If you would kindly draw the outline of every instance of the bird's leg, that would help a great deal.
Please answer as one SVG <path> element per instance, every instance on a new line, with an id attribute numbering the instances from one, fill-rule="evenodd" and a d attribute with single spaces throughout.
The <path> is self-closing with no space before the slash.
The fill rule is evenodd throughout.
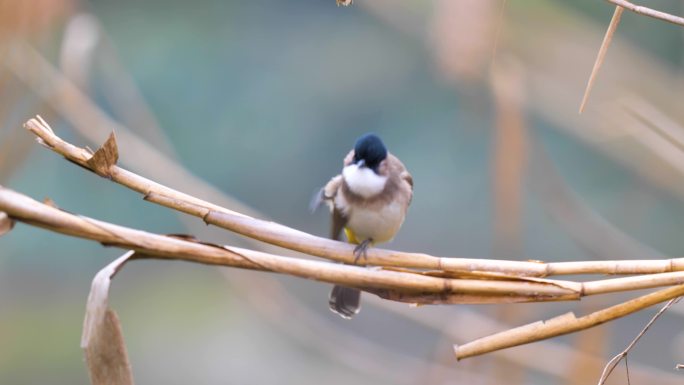
<path id="1" fill-rule="evenodd" d="M 354 264 L 357 264 L 358 261 L 362 256 L 365 261 L 367 258 L 367 250 L 373 241 L 372 238 L 368 238 L 356 246 L 354 250 Z"/>

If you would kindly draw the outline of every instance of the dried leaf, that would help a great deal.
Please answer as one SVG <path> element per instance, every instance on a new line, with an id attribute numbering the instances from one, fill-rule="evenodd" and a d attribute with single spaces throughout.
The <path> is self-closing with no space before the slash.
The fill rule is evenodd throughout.
<path id="1" fill-rule="evenodd" d="M 43 203 L 48 206 L 59 209 L 59 208 L 55 201 L 48 197 L 47 197 L 43 199 Z"/>
<path id="2" fill-rule="evenodd" d="M 338 6 L 347 6 L 352 5 L 353 1 L 354 0 L 336 0 L 337 7 Z"/>
<path id="3" fill-rule="evenodd" d="M 10 231 L 14 226 L 15 221 L 11 218 L 5 213 L 4 212 L 0 212 L 0 236 L 1 236 Z"/>
<path id="4" fill-rule="evenodd" d="M 108 298 L 111 279 L 130 258 L 134 255 L 134 251 L 129 251 L 99 271 L 93 280 L 90 293 L 88 297 L 82 337 L 81 346 L 84 350 L 92 384 L 132 385 L 133 381 L 131 368 L 126 351 L 120 324 L 115 312 L 108 307 Z"/>
<path id="5" fill-rule="evenodd" d="M 107 140 L 93 155 L 87 162 L 88 166 L 99 175 L 107 177 L 111 177 L 111 173 L 110 170 L 112 166 L 116 165 L 118 158 L 118 149 L 114 132 L 112 132 Z"/>

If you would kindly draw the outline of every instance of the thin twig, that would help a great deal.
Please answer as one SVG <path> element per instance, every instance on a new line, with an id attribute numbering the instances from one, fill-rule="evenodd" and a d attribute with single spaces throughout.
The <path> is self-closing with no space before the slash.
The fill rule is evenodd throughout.
<path id="1" fill-rule="evenodd" d="M 583 112 L 596 78 L 605 58 L 607 51 L 620 20 L 622 13 L 624 9 L 618 5 L 615 10 L 605 35 L 595 62 L 583 96 L 579 111 L 579 114 Z"/>
<path id="2" fill-rule="evenodd" d="M 628 1 L 624 0 L 605 0 L 611 3 L 629 10 L 635 13 L 647 16 L 668 22 L 682 26 L 684 26 L 684 18 L 679 16 L 674 15 L 642 6 L 634 4 Z"/>
<path id="3" fill-rule="evenodd" d="M 612 372 L 622 359 L 624 358 L 627 372 L 627 378 L 629 383 L 629 370 L 627 364 L 627 355 L 640 339 L 652 325 L 664 312 L 681 299 L 681 297 L 673 298 L 656 313 L 641 331 L 622 352 L 612 358 L 606 365 L 599 380 L 598 385 L 603 385 Z"/>

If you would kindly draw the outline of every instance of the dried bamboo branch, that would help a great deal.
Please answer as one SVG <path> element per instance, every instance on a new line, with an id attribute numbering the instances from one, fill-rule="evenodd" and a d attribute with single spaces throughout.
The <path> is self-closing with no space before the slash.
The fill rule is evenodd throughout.
<path id="1" fill-rule="evenodd" d="M 6 188 L 0 187 L 0 209 L 16 220 L 65 234 L 90 239 L 109 245 L 130 249 L 152 256 L 165 259 L 178 259 L 205 264 L 220 265 L 286 274 L 303 278 L 359 288 L 397 299 L 421 303 L 421 297 L 426 296 L 430 303 L 435 303 L 435 295 L 449 303 L 451 294 L 469 303 L 485 302 L 509 302 L 513 299 L 524 301 L 570 300 L 579 298 L 579 290 L 571 288 L 572 282 L 541 282 L 480 280 L 441 278 L 415 273 L 366 268 L 280 256 L 241 248 L 206 244 L 176 237 L 159 235 L 111 224 L 82 216 L 74 215 L 44 204 Z"/>
<path id="2" fill-rule="evenodd" d="M 607 51 L 620 20 L 622 13 L 624 9 L 618 5 L 615 10 L 607 30 L 600 48 L 584 93 L 582 101 L 580 106 L 579 113 L 582 113 L 588 100 L 589 95 L 593 86 L 597 75 L 604 61 Z"/>
<path id="3" fill-rule="evenodd" d="M 605 0 L 618 6 L 629 10 L 635 13 L 647 16 L 668 22 L 682 26 L 684 26 L 684 18 L 667 13 L 642 6 L 634 4 L 628 1 L 624 0 Z"/>
<path id="4" fill-rule="evenodd" d="M 286 274 L 308 279 L 361 288 L 385 298 L 399 301 L 417 303 L 501 303 L 510 302 L 575 300 L 584 296 L 683 284 L 684 272 L 677 272 L 600 280 L 581 283 L 577 282 L 534 278 L 516 278 L 511 280 L 467 279 L 440 277 L 438 272 L 423 272 L 408 270 L 373 269 L 281 256 L 240 248 L 201 243 L 191 239 L 159 235 L 128 228 L 65 212 L 0 186 L 0 209 L 13 219 L 65 234 L 94 240 L 107 245 L 130 249 L 164 259 L 179 259 L 206 264 L 221 265 Z"/>
<path id="5" fill-rule="evenodd" d="M 67 159 L 85 168 L 144 195 L 146 200 L 201 218 L 207 223 L 256 239 L 282 247 L 336 261 L 353 262 L 353 246 L 345 243 L 314 236 L 277 223 L 256 219 L 197 198 L 162 185 L 113 164 L 108 167 L 106 172 L 94 168 L 88 161 L 93 156 L 90 152 L 66 142 L 59 138 L 45 122 L 33 118 L 25 124 L 26 128 L 35 134 L 46 147 L 58 153 Z M 541 277 L 555 275 L 582 274 L 647 274 L 684 271 L 684 258 L 657 260 L 590 261 L 550 263 L 539 262 L 435 257 L 426 254 L 410 253 L 371 248 L 368 252 L 366 262 L 370 265 L 438 270 L 457 273 L 467 273 L 476 276 L 514 276 Z"/>
<path id="6" fill-rule="evenodd" d="M 419 313 L 408 307 L 398 306 L 390 302 L 370 298 L 367 302 L 393 314 L 399 315 L 420 325 L 445 334 L 450 339 L 456 341 L 469 339 L 474 334 L 485 334 L 493 330 L 502 330 L 510 328 L 510 324 L 501 322 L 474 310 L 461 307 L 453 309 L 452 313 L 446 313 L 437 309 L 423 309 Z M 494 351 L 492 355 L 540 373 L 558 378 L 563 378 L 567 376 L 570 369 L 568 363 L 574 361 L 581 361 L 587 363 L 591 366 L 601 368 L 605 363 L 604 357 L 580 351 L 568 345 L 556 340 L 539 341 L 525 349 L 504 350 Z M 661 369 L 657 369 L 636 363 L 633 370 L 633 379 L 640 383 L 679 384 L 681 380 L 680 376 Z M 461 325 L 470 325 L 466 329 Z M 545 352 L 540 356 L 539 351 Z"/>
<path id="7" fill-rule="evenodd" d="M 662 302 L 684 295 L 684 285 L 680 285 L 660 290 L 576 319 L 574 313 L 569 313 L 544 321 L 540 321 L 478 339 L 460 346 L 454 344 L 454 351 L 458 360 L 479 355 L 494 351 L 554 337 L 579 331 L 617 319 Z"/>
<path id="8" fill-rule="evenodd" d="M 399 295 L 406 293 L 412 301 L 420 301 L 422 294 L 431 299 L 436 292 L 448 301 L 451 294 L 466 301 L 476 301 L 483 298 L 492 302 L 507 302 L 518 296 L 524 299 L 540 301 L 574 299 L 586 293 L 574 293 L 560 281 L 540 280 L 548 283 L 483 280 L 450 279 L 427 276 L 413 273 L 364 268 L 278 256 L 244 249 L 205 244 L 175 237 L 157 235 L 123 227 L 68 213 L 34 200 L 0 186 L 0 210 L 7 213 L 10 218 L 62 233 L 96 240 L 105 244 L 133 249 L 149 256 L 167 259 L 179 259 L 201 263 L 222 265 L 288 274 L 303 278 L 362 288 L 372 292 Z M 632 313 L 652 305 L 684 294 L 684 284 L 646 295 L 578 319 L 570 313 L 554 319 L 525 326 L 484 338 L 459 347 L 455 347 L 457 358 L 464 358 L 588 328 Z M 626 277 L 606 281 L 624 281 L 643 277 Z M 114 319 L 110 319 L 107 327 L 115 325 Z"/>

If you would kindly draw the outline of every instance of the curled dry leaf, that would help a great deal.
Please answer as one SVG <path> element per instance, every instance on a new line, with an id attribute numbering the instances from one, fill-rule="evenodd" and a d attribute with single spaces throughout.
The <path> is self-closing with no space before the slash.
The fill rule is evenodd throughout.
<path id="1" fill-rule="evenodd" d="M 347 6 L 352 5 L 353 1 L 354 0 L 336 0 L 337 7 L 338 6 Z"/>
<path id="2" fill-rule="evenodd" d="M 84 350 L 92 384 L 133 385 L 133 379 L 119 320 L 114 311 L 108 308 L 108 298 L 111 279 L 130 258 L 134 255 L 134 251 L 129 251 L 99 271 L 93 280 L 88 298 L 81 342 L 81 346 Z"/>
<path id="3" fill-rule="evenodd" d="M 0 212 L 0 236 L 1 236 L 13 229 L 14 224 L 14 220 L 8 216 L 5 212 Z"/>
<path id="4" fill-rule="evenodd" d="M 99 148 L 87 162 L 88 166 L 99 175 L 107 177 L 111 177 L 110 168 L 116 164 L 118 160 L 118 149 L 114 132 L 112 132 L 105 143 Z"/>

